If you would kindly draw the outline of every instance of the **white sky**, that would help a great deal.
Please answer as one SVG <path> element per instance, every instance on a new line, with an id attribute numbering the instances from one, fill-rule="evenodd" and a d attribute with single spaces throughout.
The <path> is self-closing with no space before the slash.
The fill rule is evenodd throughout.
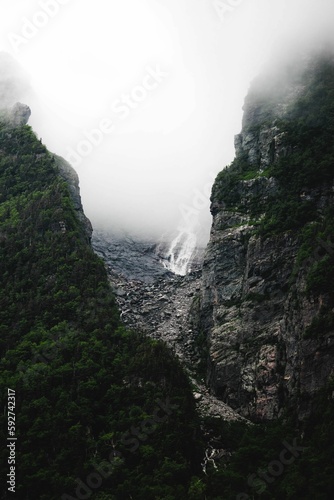
<path id="1" fill-rule="evenodd" d="M 234 135 L 240 132 L 243 101 L 251 81 L 270 57 L 272 49 L 287 40 L 292 32 L 298 37 L 304 37 L 306 33 L 321 33 L 326 23 L 329 28 L 333 28 L 333 0 L 220 0 L 222 9 L 220 18 L 212 0 L 0 0 L 0 49 L 11 53 L 29 75 L 34 94 L 28 103 L 33 111 L 30 123 L 50 150 L 67 158 L 69 149 L 77 151 L 80 141 L 87 140 L 85 134 L 100 126 L 102 120 L 109 119 L 115 125 L 112 133 L 102 135 L 102 143 L 93 147 L 90 154 L 74 165 L 80 177 L 82 195 L 85 211 L 95 227 L 104 224 L 113 227 L 120 225 L 131 232 L 135 229 L 158 236 L 185 223 L 181 218 L 186 206 L 196 218 L 199 204 L 194 192 L 207 192 L 213 178 L 234 156 Z M 131 101 L 133 109 L 127 105 L 128 115 L 124 120 L 111 105 L 131 93 L 142 102 Z M 153 90 L 143 90 L 143 80 L 157 65 L 165 75 Z M 198 216 L 207 239 L 210 226 L 209 204 L 208 200 Z M 144 80 L 153 85 L 154 79 Z"/>

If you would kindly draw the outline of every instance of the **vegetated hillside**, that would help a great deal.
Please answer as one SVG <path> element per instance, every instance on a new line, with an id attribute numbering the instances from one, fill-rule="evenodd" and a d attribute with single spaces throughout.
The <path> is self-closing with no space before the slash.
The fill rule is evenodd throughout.
<path id="1" fill-rule="evenodd" d="M 58 167 L 60 161 L 49 153 L 27 125 L 14 126 L 3 120 L 0 125 L 0 325 L 2 434 L 0 442 L 5 443 L 7 436 L 7 389 L 15 390 L 16 404 L 16 499 L 88 498 L 90 489 L 96 499 L 149 498 L 182 498 L 186 496 L 191 477 L 200 463 L 202 452 L 196 443 L 197 432 L 192 393 L 182 368 L 162 343 L 154 342 L 122 327 L 109 286 L 103 262 L 94 254 L 88 242 L 87 229 L 78 214 L 69 187 Z M 1 478 L 2 498 L 14 498 L 7 483 L 9 448 L 1 447 Z M 110 473 L 96 473 L 101 468 Z"/>

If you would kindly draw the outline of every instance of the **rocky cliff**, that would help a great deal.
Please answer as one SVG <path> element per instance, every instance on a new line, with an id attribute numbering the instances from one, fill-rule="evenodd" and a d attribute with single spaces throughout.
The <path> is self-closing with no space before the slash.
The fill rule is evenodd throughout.
<path id="1" fill-rule="evenodd" d="M 26 105 L 18 102 L 10 108 L 4 111 L 4 117 L 8 124 L 9 124 L 13 127 L 17 127 L 25 125 L 28 123 L 31 113 L 30 108 Z"/>
<path id="2" fill-rule="evenodd" d="M 333 142 L 334 116 L 334 59 L 328 53 L 290 63 L 276 73 L 268 73 L 254 81 L 245 102 L 242 132 L 235 137 L 236 157 L 233 163 L 219 174 L 213 188 L 211 209 L 213 217 L 212 231 L 204 262 L 201 292 L 194 307 L 194 320 L 198 333 L 206 335 L 209 353 L 207 381 L 213 393 L 244 416 L 257 420 L 270 420 L 282 415 L 283 410 L 293 406 L 301 419 L 309 413 L 315 393 L 326 384 L 333 375 L 334 358 L 333 285 L 333 200 L 334 146 Z"/>
<path id="3" fill-rule="evenodd" d="M 66 181 L 73 203 L 76 213 L 83 227 L 86 236 L 88 241 L 91 242 L 92 237 L 93 229 L 92 225 L 90 221 L 86 216 L 83 209 L 80 192 L 79 183 L 79 179 L 78 175 L 72 166 L 63 158 L 57 155 L 54 155 L 55 160 L 60 176 Z"/>

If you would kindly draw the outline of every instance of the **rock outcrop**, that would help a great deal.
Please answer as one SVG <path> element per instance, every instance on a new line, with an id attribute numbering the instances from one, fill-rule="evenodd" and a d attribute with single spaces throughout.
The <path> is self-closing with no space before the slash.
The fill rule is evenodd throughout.
<path id="1" fill-rule="evenodd" d="M 22 126 L 27 124 L 31 115 L 31 111 L 29 107 L 29 106 L 26 105 L 18 102 L 9 110 L 8 115 L 9 120 L 14 127 Z"/>
<path id="2" fill-rule="evenodd" d="M 28 105 L 17 102 L 10 108 L 3 108 L 0 112 L 0 116 L 2 120 L 6 122 L 9 126 L 14 128 L 22 126 L 27 124 L 31 115 L 31 111 Z"/>
<path id="3" fill-rule="evenodd" d="M 206 334 L 209 350 L 207 383 L 214 394 L 245 417 L 257 420 L 271 420 L 281 415 L 284 409 L 294 407 L 300 419 L 308 414 L 313 397 L 334 374 L 334 330 L 331 325 L 316 335 L 307 335 L 326 304 L 330 314 L 332 292 L 326 289 L 307 294 L 310 269 L 321 259 L 334 253 L 332 245 L 323 241 L 313 247 L 306 258 L 302 259 L 303 230 L 321 224 L 334 205 L 333 171 L 316 186 L 306 185 L 296 194 L 296 212 L 307 202 L 315 215 L 305 219 L 304 225 L 286 230 L 261 231 L 269 206 L 285 197 L 282 184 L 272 167 L 285 161 L 286 166 L 297 147 L 287 140 L 288 126 L 294 126 L 295 103 L 302 98 L 308 106 L 313 106 L 310 87 L 318 67 L 315 62 L 305 59 L 302 65 L 284 73 L 276 81 L 261 79 L 255 81 L 246 100 L 242 132 L 235 139 L 236 161 L 219 175 L 213 188 L 211 209 L 213 217 L 212 231 L 204 262 L 201 292 L 197 301 L 197 312 L 194 316 L 197 330 Z M 320 149 L 314 168 L 322 161 Z M 326 64 L 333 69 L 334 63 L 331 57 Z M 291 208 L 287 213 L 286 218 L 295 216 Z M 318 134 L 321 124 L 314 131 Z M 328 286 L 333 291 L 333 283 Z M 290 174 L 287 169 L 287 182 Z"/>
<path id="4" fill-rule="evenodd" d="M 78 175 L 71 165 L 63 158 L 59 156 L 54 155 L 55 160 L 61 176 L 67 182 L 68 188 L 70 192 L 77 215 L 82 224 L 88 241 L 91 242 L 93 230 L 92 225 L 90 221 L 86 216 L 83 209 L 80 193 L 79 183 L 79 179 Z"/>

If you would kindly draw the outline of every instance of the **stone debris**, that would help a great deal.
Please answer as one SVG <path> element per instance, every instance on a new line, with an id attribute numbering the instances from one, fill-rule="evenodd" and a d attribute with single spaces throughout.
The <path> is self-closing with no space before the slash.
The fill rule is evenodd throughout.
<path id="1" fill-rule="evenodd" d="M 194 389 L 194 395 L 199 413 L 202 417 L 209 416 L 231 420 L 245 420 L 227 405 L 209 393 L 204 381 L 200 379 L 198 367 L 203 355 L 196 341 L 197 332 L 193 325 L 193 319 L 191 311 L 192 305 L 198 296 L 201 286 L 202 272 L 199 264 L 195 267 L 194 271 L 185 276 L 180 276 L 173 274 L 165 269 L 157 257 L 154 244 L 150 243 L 139 242 L 132 239 L 120 240 L 105 233 L 99 233 L 93 237 L 93 245 L 96 252 L 105 259 L 111 286 L 114 292 L 123 323 L 131 329 L 142 332 L 154 339 L 164 341 L 181 361 L 189 376 Z"/>

